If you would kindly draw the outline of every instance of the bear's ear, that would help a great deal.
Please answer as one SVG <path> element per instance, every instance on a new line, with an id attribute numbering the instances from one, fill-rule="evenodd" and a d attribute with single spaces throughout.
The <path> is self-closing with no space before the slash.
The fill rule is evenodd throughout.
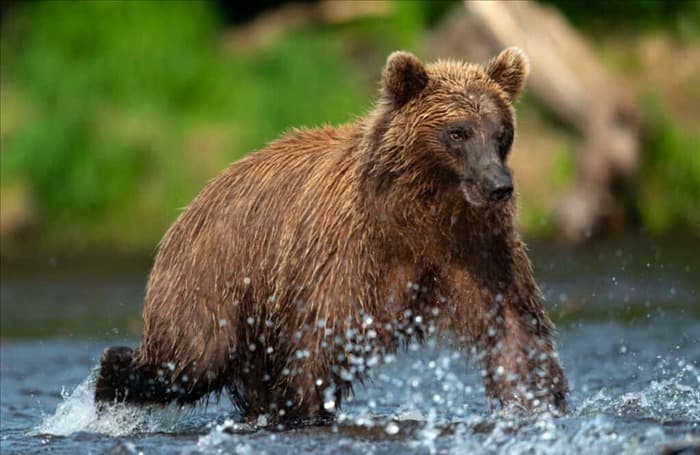
<path id="1" fill-rule="evenodd" d="M 382 86 L 384 95 L 391 100 L 398 106 L 402 106 L 417 95 L 424 89 L 428 82 L 428 75 L 424 66 L 418 58 L 410 53 L 402 51 L 396 51 L 389 56 L 383 72 Z"/>
<path id="2" fill-rule="evenodd" d="M 524 87 L 524 83 L 529 73 L 529 59 L 522 49 L 515 47 L 510 47 L 505 49 L 497 56 L 489 61 L 486 67 L 486 71 L 489 77 L 498 84 L 508 95 L 511 102 L 515 100 Z"/>

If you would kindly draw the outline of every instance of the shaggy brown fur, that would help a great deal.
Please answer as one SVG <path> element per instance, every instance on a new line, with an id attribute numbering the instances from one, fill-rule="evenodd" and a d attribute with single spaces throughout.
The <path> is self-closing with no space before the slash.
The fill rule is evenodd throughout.
<path id="1" fill-rule="evenodd" d="M 507 49 L 485 67 L 445 60 L 425 66 L 411 54 L 397 51 L 388 58 L 380 100 L 370 115 L 346 126 L 295 131 L 231 166 L 205 188 L 175 222 L 162 241 L 150 276 L 144 311 L 145 328 L 140 347 L 132 353 L 127 347 L 106 350 L 95 394 L 100 401 L 123 400 L 134 403 L 193 402 L 224 388 L 249 420 L 265 414 L 272 422 L 296 422 L 330 418 L 355 379 L 362 379 L 383 354 L 396 350 L 400 336 L 454 332 L 462 348 L 475 348 L 484 364 L 486 393 L 504 405 L 514 404 L 533 410 L 565 407 L 566 380 L 553 349 L 551 322 L 544 311 L 523 242 L 513 226 L 514 202 L 486 198 L 480 175 L 473 175 L 478 156 L 497 156 L 480 168 L 497 169 L 510 182 L 505 159 L 511 144 L 514 115 L 511 104 L 520 91 L 527 73 L 527 59 L 518 49 Z M 464 121 L 468 126 L 445 137 L 445 125 Z M 446 143 L 467 144 L 469 153 L 452 153 Z M 500 195 L 507 200 L 509 187 Z"/>

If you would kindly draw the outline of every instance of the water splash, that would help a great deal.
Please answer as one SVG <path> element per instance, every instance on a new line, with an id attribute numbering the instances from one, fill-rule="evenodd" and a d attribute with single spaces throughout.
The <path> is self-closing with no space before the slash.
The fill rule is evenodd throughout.
<path id="1" fill-rule="evenodd" d="M 239 423 L 227 418 L 223 423 L 210 425 L 211 431 L 205 435 L 199 437 L 196 447 L 197 451 L 201 451 L 207 453 L 225 453 L 248 454 L 256 453 L 250 445 L 244 441 L 236 439 L 238 433 L 244 433 L 256 431 L 253 426 Z"/>
<path id="2" fill-rule="evenodd" d="M 183 414 L 180 408 L 173 406 L 155 409 L 151 408 L 139 408 L 122 404 L 110 406 L 98 412 L 94 397 L 96 374 L 92 373 L 70 393 L 62 391 L 63 402 L 58 405 L 55 414 L 45 417 L 38 427 L 34 430 L 34 434 L 47 434 L 65 436 L 79 432 L 88 432 L 105 434 L 113 436 L 122 436 L 137 433 L 174 431 L 178 420 Z"/>
<path id="3" fill-rule="evenodd" d="M 700 422 L 700 371 L 691 364 L 679 361 L 680 370 L 666 378 L 651 380 L 648 387 L 640 391 L 625 393 L 619 396 L 611 396 L 604 388 L 595 395 L 585 400 L 581 405 L 578 411 L 578 415 L 606 414 L 621 417 L 631 417 L 641 419 L 651 419 L 662 424 L 673 421 Z"/>
<path id="4" fill-rule="evenodd" d="M 646 429 L 622 433 L 617 422 L 605 416 L 596 416 L 588 419 L 572 418 L 556 418 L 547 414 L 532 418 L 522 419 L 507 419 L 495 421 L 492 429 L 484 438 L 474 437 L 462 441 L 456 440 L 450 451 L 454 453 L 464 452 L 465 448 L 478 453 L 485 453 L 484 447 L 489 447 L 503 453 L 557 454 L 564 453 L 654 453 L 665 438 L 663 431 L 657 426 Z"/>
<path id="5" fill-rule="evenodd" d="M 644 379 L 626 384 L 622 389 L 605 389 L 592 396 L 582 390 L 575 391 L 570 415 L 558 418 L 548 414 L 526 417 L 500 412 L 490 412 L 483 404 L 478 375 L 466 376 L 466 365 L 453 361 L 456 357 L 452 351 L 423 351 L 420 359 L 392 367 L 377 376 L 377 383 L 361 391 L 350 404 L 339 412 L 336 426 L 305 428 L 279 433 L 224 417 L 221 412 L 204 416 L 189 430 L 185 413 L 175 406 L 163 409 L 147 409 L 115 405 L 106 412 L 98 413 L 93 399 L 95 375 L 91 375 L 70 393 L 65 394 L 54 415 L 44 418 L 34 434 L 69 435 L 80 431 L 115 436 L 159 432 L 196 434 L 197 439 L 184 449 L 193 453 L 254 453 L 288 445 L 307 448 L 311 452 L 319 452 L 328 440 L 355 452 L 360 448 L 400 452 L 408 449 L 425 453 L 477 453 L 504 452 L 541 454 L 596 451 L 602 453 L 656 453 L 666 444 L 686 441 L 693 444 L 700 428 L 700 374 L 697 365 L 677 359 L 671 362 L 665 361 L 649 369 Z"/>

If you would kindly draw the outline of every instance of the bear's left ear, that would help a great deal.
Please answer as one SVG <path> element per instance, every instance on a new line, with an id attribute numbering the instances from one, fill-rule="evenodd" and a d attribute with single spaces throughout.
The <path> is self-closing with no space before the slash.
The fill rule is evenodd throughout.
<path id="1" fill-rule="evenodd" d="M 416 96 L 424 89 L 428 82 L 428 75 L 424 66 L 418 58 L 410 53 L 402 51 L 396 51 L 389 56 L 383 72 L 382 86 L 384 95 L 390 99 L 398 106 L 402 106 Z"/>
<path id="2" fill-rule="evenodd" d="M 524 87 L 524 83 L 529 73 L 529 59 L 522 49 L 515 47 L 510 47 L 505 49 L 496 57 L 490 60 L 486 67 L 486 72 L 491 79 L 497 83 L 508 95 L 511 102 L 515 100 Z"/>

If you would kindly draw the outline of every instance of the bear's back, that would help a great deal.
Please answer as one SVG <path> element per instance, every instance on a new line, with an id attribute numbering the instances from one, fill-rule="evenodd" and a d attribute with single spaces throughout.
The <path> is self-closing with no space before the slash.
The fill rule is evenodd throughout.
<path id="1" fill-rule="evenodd" d="M 232 165 L 209 183 L 183 212 L 167 233 L 160 245 L 149 283 L 146 307 L 153 309 L 162 305 L 171 309 L 176 301 L 181 309 L 194 308 L 199 304 L 214 305 L 227 293 L 227 287 L 240 285 L 242 280 L 254 280 L 259 292 L 271 292 L 280 283 L 274 283 L 281 276 L 300 273 L 289 259 L 313 251 L 317 257 L 332 253 L 333 245 L 344 243 L 347 234 L 342 228 L 356 221 L 354 208 L 357 204 L 352 172 L 357 149 L 352 144 L 359 142 L 357 128 L 349 125 L 338 128 L 327 127 L 310 130 L 295 130 L 261 150 Z"/>

